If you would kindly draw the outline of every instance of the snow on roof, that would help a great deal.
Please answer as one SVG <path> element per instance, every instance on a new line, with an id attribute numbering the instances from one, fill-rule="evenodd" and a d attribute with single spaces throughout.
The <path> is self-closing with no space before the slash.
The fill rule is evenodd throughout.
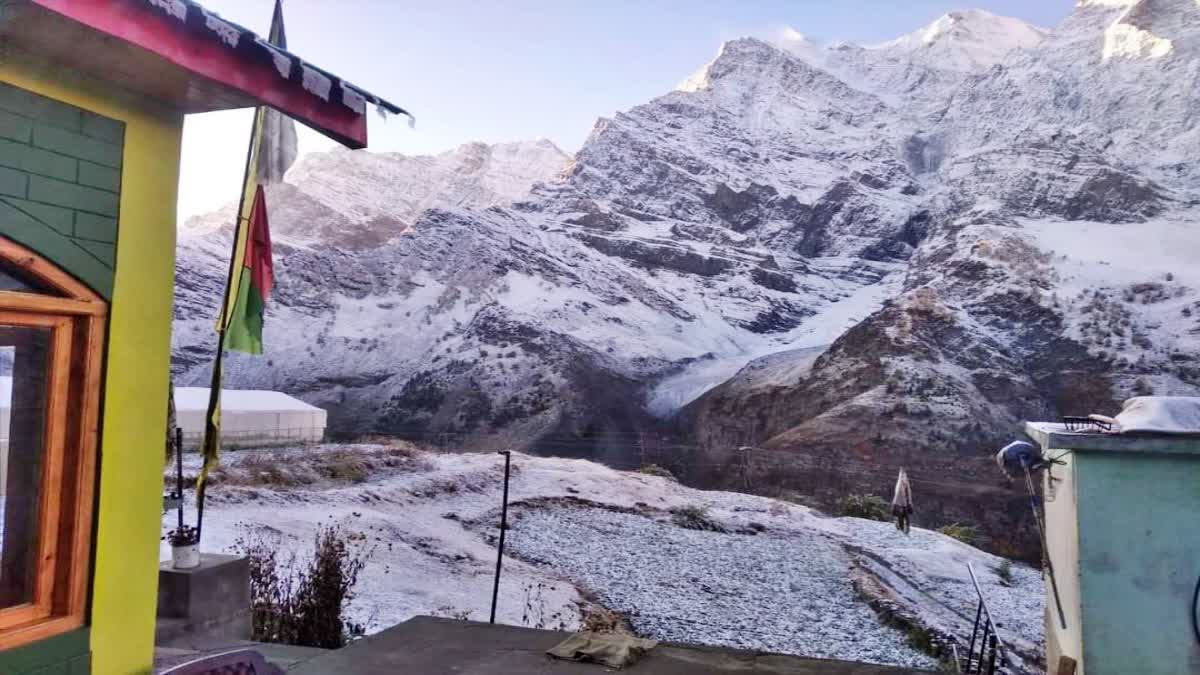
<path id="1" fill-rule="evenodd" d="M 322 409 L 281 392 L 264 390 L 227 390 L 222 391 L 222 411 L 318 411 Z M 207 409 L 210 389 L 203 387 L 176 387 L 175 392 L 176 410 L 181 411 L 197 410 L 202 411 Z"/>
<path id="2" fill-rule="evenodd" d="M 222 410 L 227 411 L 322 411 L 324 410 L 281 392 L 264 390 L 231 390 L 225 389 L 222 398 Z M 177 387 L 175 391 L 176 408 L 180 411 L 191 410 L 206 411 L 210 388 L 198 387 Z M 9 407 L 12 393 L 12 376 L 0 376 L 0 408 Z"/>

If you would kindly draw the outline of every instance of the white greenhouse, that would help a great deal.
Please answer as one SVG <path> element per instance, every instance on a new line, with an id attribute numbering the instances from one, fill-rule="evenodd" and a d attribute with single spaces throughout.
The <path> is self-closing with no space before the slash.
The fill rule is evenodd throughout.
<path id="1" fill-rule="evenodd" d="M 327 415 L 325 410 L 309 404 L 281 392 L 261 390 L 226 390 L 222 393 L 222 446 L 227 447 L 242 447 L 307 442 L 320 442 L 324 437 Z M 197 446 L 203 437 L 205 413 L 208 405 L 209 389 L 200 387 L 180 387 L 175 389 L 177 424 L 182 429 L 185 446 Z"/>
<path id="2" fill-rule="evenodd" d="M 229 448 L 323 441 L 326 424 L 326 411 L 280 392 L 257 390 L 224 390 L 222 405 L 222 446 Z M 176 389 L 177 424 L 182 428 L 185 446 L 192 447 L 198 446 L 203 436 L 205 412 L 208 406 L 209 388 L 184 387 Z M 0 497 L 5 493 L 11 412 L 12 380 L 11 376 L 0 376 Z"/>

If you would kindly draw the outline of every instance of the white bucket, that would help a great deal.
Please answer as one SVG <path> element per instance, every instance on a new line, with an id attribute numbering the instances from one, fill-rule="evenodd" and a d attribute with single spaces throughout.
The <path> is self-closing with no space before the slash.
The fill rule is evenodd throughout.
<path id="1" fill-rule="evenodd" d="M 189 545 L 179 546 L 172 546 L 172 554 L 173 568 L 178 569 L 192 569 L 200 566 L 200 555 L 198 543 Z"/>

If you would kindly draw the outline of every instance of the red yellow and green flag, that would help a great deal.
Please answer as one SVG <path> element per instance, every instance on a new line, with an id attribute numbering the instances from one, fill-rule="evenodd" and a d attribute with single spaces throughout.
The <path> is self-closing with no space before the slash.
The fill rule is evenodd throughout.
<path id="1" fill-rule="evenodd" d="M 259 355 L 263 352 L 262 336 L 263 316 L 274 279 L 265 193 L 262 185 L 257 183 L 248 216 L 243 223 L 244 229 L 244 239 L 235 250 L 233 264 L 236 269 L 236 275 L 231 275 L 230 293 L 227 297 L 227 321 L 224 331 L 224 349 Z M 237 277 L 236 288 L 232 283 L 233 276 Z"/>
<path id="2" fill-rule="evenodd" d="M 220 449 L 221 423 L 220 395 L 223 382 L 223 357 L 227 350 L 259 355 L 263 353 L 263 316 L 274 280 L 265 186 L 280 181 L 296 157 L 297 145 L 294 123 L 277 111 L 266 107 L 258 107 L 255 114 L 234 235 L 231 259 L 225 294 L 217 322 L 218 346 L 211 377 L 210 394 L 202 451 L 204 464 L 197 482 L 198 504 L 202 524 L 203 493 L 208 474 L 217 463 Z M 268 42 L 282 49 L 286 47 L 281 0 L 276 0 Z"/>

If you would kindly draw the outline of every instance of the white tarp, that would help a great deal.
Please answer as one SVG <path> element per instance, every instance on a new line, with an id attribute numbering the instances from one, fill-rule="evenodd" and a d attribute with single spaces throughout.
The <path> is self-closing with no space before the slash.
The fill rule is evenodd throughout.
<path id="1" fill-rule="evenodd" d="M 323 439 L 326 423 L 326 411 L 281 392 L 261 390 L 227 390 L 222 391 L 222 443 L 225 447 L 319 441 Z M 202 438 L 204 429 L 204 419 L 209 399 L 209 389 L 200 387 L 177 387 L 175 391 L 177 423 L 183 430 L 186 445 L 197 445 Z"/>
<path id="2" fill-rule="evenodd" d="M 1122 411 L 1115 419 L 1118 425 L 1113 432 L 1125 433 L 1200 434 L 1200 398 L 1196 397 L 1141 396 L 1128 399 L 1123 404 Z"/>

